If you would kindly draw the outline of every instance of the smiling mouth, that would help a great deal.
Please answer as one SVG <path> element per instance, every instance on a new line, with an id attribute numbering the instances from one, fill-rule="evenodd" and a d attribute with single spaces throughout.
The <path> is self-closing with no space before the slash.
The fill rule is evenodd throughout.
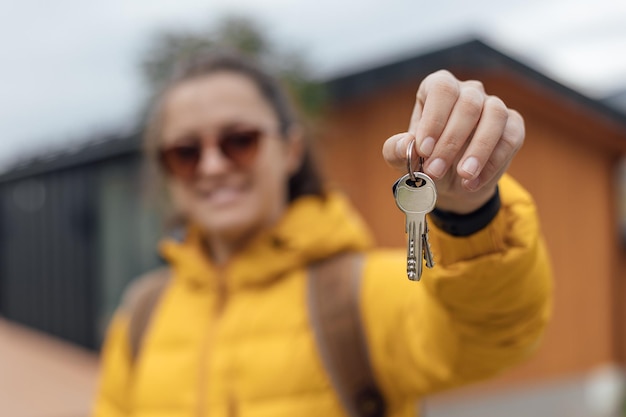
<path id="1" fill-rule="evenodd" d="M 225 186 L 223 187 L 218 187 L 212 190 L 208 191 L 199 190 L 196 195 L 203 200 L 211 204 L 218 205 L 226 205 L 237 202 L 243 196 L 244 192 L 244 187 Z"/>

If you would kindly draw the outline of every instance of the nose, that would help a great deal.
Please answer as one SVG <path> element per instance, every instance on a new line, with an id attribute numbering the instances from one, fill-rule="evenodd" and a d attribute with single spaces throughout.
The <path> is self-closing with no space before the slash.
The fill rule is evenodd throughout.
<path id="1" fill-rule="evenodd" d="M 219 175 L 228 171 L 233 166 L 229 160 L 220 150 L 216 145 L 202 147 L 203 148 L 198 166 L 198 174 L 206 176 Z"/>

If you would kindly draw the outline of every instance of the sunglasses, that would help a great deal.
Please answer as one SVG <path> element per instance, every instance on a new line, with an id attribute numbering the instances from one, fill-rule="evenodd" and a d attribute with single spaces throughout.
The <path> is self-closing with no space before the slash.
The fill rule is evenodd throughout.
<path id="1" fill-rule="evenodd" d="M 199 137 L 191 143 L 163 147 L 158 150 L 158 159 L 161 166 L 167 174 L 180 179 L 188 181 L 194 179 L 197 173 L 199 164 L 202 158 L 204 147 Z M 260 141 L 263 133 L 260 129 L 246 129 L 244 130 L 226 130 L 219 133 L 217 140 L 217 146 L 223 156 L 239 167 L 246 167 L 250 165 L 257 155 Z"/>

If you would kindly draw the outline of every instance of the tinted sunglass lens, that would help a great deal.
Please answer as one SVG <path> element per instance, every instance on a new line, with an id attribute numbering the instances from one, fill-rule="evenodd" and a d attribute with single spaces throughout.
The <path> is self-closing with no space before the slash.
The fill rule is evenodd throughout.
<path id="1" fill-rule="evenodd" d="M 177 146 L 172 148 L 161 150 L 161 162 L 163 166 L 171 175 L 185 179 L 192 178 L 195 174 L 201 153 L 201 148 L 198 146 Z"/>
<path id="2" fill-rule="evenodd" d="M 249 130 L 251 131 L 229 132 L 223 134 L 220 140 L 220 148 L 224 155 L 239 165 L 246 165 L 252 162 L 256 155 L 258 150 L 258 146 L 261 133 L 259 130 Z"/>

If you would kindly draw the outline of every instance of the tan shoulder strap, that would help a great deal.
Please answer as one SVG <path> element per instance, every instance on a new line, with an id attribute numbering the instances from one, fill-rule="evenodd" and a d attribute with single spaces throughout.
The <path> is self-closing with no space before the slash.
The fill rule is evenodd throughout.
<path id="1" fill-rule="evenodd" d="M 370 363 L 359 310 L 359 293 L 364 255 L 357 253 L 345 253 L 313 265 L 309 270 L 308 279 L 308 307 L 313 329 L 322 360 L 343 406 L 350 417 L 381 417 L 385 415 L 385 402 L 377 386 Z"/>
<path id="2" fill-rule="evenodd" d="M 135 362 L 138 356 L 143 338 L 153 312 L 162 293 L 165 288 L 171 274 L 169 268 L 166 267 L 150 272 L 140 277 L 132 283 L 125 295 L 121 306 L 129 313 L 129 320 L 128 333 L 131 358 L 131 363 Z"/>

